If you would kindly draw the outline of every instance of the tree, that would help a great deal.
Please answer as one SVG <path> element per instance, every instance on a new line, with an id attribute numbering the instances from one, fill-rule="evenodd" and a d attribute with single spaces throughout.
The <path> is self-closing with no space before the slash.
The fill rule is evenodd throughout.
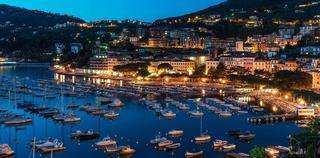
<path id="1" fill-rule="evenodd" d="M 137 76 L 146 77 L 150 75 L 150 73 L 147 69 L 143 68 L 144 69 L 140 69 L 137 74 Z"/>
<path id="2" fill-rule="evenodd" d="M 293 72 L 291 71 L 283 70 L 285 71 L 280 71 L 274 74 L 274 78 L 273 78 L 276 85 L 284 88 L 291 89 L 289 88 L 303 89 L 311 87 L 312 83 L 312 76 L 309 74 L 304 72 L 298 71 Z"/>
<path id="3" fill-rule="evenodd" d="M 216 79 L 220 78 L 224 78 L 225 76 L 225 65 L 223 63 L 219 63 L 216 69 L 212 69 L 210 70 L 209 68 L 208 75 L 212 78 Z"/>
<path id="4" fill-rule="evenodd" d="M 194 77 L 201 77 L 205 75 L 205 69 L 206 69 L 205 65 L 203 65 L 196 67 L 196 68 L 193 74 Z"/>
<path id="5" fill-rule="evenodd" d="M 251 149 L 249 153 L 250 157 L 251 158 L 266 158 L 266 156 L 264 148 L 255 146 L 252 150 Z"/>

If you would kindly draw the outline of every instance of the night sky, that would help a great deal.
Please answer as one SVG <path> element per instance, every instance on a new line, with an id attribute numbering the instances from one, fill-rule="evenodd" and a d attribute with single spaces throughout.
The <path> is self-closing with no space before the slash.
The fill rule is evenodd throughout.
<path id="1" fill-rule="evenodd" d="M 151 22 L 156 19 L 168 17 L 181 15 L 203 9 L 215 4 L 222 2 L 224 0 L 0 0 L 0 3 L 27 8 L 28 9 L 34 9 L 57 13 L 67 14 L 76 16 L 81 18 L 87 21 L 91 21 L 105 19 L 130 19 L 141 20 Z"/>

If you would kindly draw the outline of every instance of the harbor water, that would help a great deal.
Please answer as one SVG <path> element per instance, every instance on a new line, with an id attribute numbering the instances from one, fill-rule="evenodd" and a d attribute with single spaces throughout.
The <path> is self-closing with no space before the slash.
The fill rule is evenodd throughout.
<path id="1" fill-rule="evenodd" d="M 0 98 L 0 109 L 5 109 L 24 116 L 32 118 L 33 123 L 25 126 L 13 127 L 1 125 L 0 132 L 0 144 L 9 144 L 15 153 L 14 158 L 25 158 L 32 157 L 32 151 L 30 144 L 34 138 L 41 139 L 50 137 L 59 139 L 64 143 L 66 150 L 53 154 L 52 157 L 59 158 L 86 158 L 93 157 L 97 158 L 110 157 L 118 157 L 118 155 L 110 155 L 96 148 L 92 145 L 103 138 L 108 136 L 117 140 L 119 145 L 128 145 L 136 150 L 136 153 L 130 157 L 140 158 L 147 157 L 157 158 L 176 157 L 184 157 L 185 151 L 204 151 L 204 157 L 225 157 L 226 152 L 213 150 L 212 146 L 213 141 L 205 144 L 199 145 L 194 142 L 194 137 L 200 135 L 200 126 L 201 122 L 200 118 L 190 116 L 187 112 L 179 110 L 175 107 L 171 106 L 167 107 L 176 113 L 176 117 L 170 120 L 161 118 L 153 111 L 140 102 L 139 99 L 126 96 L 116 96 L 125 104 L 122 108 L 117 110 L 120 115 L 118 119 L 112 120 L 108 120 L 102 117 L 90 115 L 80 110 L 73 110 L 72 112 L 81 118 L 81 122 L 76 124 L 62 124 L 50 119 L 46 119 L 36 114 L 32 114 L 16 107 L 16 103 L 23 100 L 29 101 L 39 105 L 45 104 L 46 106 L 68 111 L 65 107 L 69 104 L 73 102 L 79 105 L 84 105 L 89 102 L 92 105 L 96 105 L 96 95 L 87 93 L 85 97 L 81 98 L 67 97 L 60 97 L 58 93 L 54 99 L 44 99 L 41 97 L 31 97 L 30 95 L 16 94 L 17 100 L 4 98 Z M 226 140 L 231 143 L 236 144 L 236 148 L 233 152 L 240 152 L 247 153 L 256 146 L 266 147 L 270 145 L 277 145 L 288 146 L 288 135 L 302 130 L 292 122 L 282 122 L 271 124 L 255 125 L 247 123 L 247 118 L 253 117 L 261 115 L 261 113 L 251 111 L 247 114 L 235 114 L 227 118 L 219 116 L 212 112 L 201 107 L 204 114 L 202 122 L 202 132 L 212 135 L 214 141 L 216 139 Z M 31 82 L 39 79 L 50 80 L 54 80 L 54 74 L 49 68 L 43 67 L 2 67 L 0 70 L 0 75 L 15 78 L 17 82 L 22 78 Z M 150 140 L 155 138 L 156 135 L 164 136 L 182 145 L 179 149 L 172 151 L 160 151 L 150 144 Z M 79 142 L 71 139 L 70 134 L 78 130 L 91 130 L 99 132 L 101 136 L 99 139 Z M 249 142 L 242 142 L 232 137 L 226 133 L 231 130 L 249 131 L 255 133 L 255 138 Z M 184 131 L 184 136 L 176 138 L 171 138 L 165 134 L 174 129 L 179 129 Z M 185 99 L 180 99 L 179 101 L 188 104 L 191 109 L 196 109 L 195 105 L 192 101 Z M 50 157 L 51 155 L 44 155 L 37 152 L 35 157 Z M 10 94 L 11 98 L 15 94 Z M 269 114 L 266 111 L 262 113 Z"/>

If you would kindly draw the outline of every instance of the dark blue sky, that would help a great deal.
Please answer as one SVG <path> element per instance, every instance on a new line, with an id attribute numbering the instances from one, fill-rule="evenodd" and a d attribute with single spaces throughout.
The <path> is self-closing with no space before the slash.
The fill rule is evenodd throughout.
<path id="1" fill-rule="evenodd" d="M 88 21 L 98 20 L 105 19 L 134 19 L 152 22 L 155 19 L 168 17 L 181 15 L 209 7 L 210 6 L 221 2 L 224 0 L 0 0 L 1 3 L 22 7 L 30 9 L 34 9 L 52 12 L 57 13 L 61 13 L 73 15 L 81 18 Z"/>

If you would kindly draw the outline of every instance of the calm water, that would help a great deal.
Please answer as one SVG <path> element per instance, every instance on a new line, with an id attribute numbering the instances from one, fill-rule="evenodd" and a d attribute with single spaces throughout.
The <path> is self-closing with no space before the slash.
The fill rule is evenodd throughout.
<path id="1" fill-rule="evenodd" d="M 92 146 L 97 140 L 88 141 L 79 143 L 70 139 L 70 134 L 76 130 L 87 130 L 92 129 L 101 133 L 101 138 L 108 136 L 116 138 L 120 145 L 129 145 L 135 148 L 137 152 L 132 157 L 140 158 L 145 157 L 161 158 L 166 157 L 183 157 L 186 151 L 192 151 L 205 150 L 205 157 L 224 157 L 224 153 L 212 150 L 212 142 L 204 145 L 197 145 L 191 140 L 200 133 L 200 122 L 199 118 L 192 118 L 185 112 L 180 111 L 173 107 L 171 109 L 177 113 L 177 117 L 173 120 L 160 119 L 156 114 L 137 101 L 137 99 L 132 99 L 125 97 L 120 97 L 121 101 L 126 105 L 119 110 L 120 116 L 117 120 L 111 121 L 105 119 L 101 117 L 95 117 L 87 114 L 81 111 L 75 111 L 76 114 L 81 117 L 81 123 L 73 125 L 62 125 L 50 119 L 45 119 L 36 115 L 29 114 L 19 109 L 15 109 L 14 103 L 4 99 L 0 99 L 0 109 L 5 108 L 20 114 L 25 114 L 33 119 L 33 124 L 22 128 L 0 126 L 0 143 L 8 143 L 15 151 L 15 158 L 24 158 L 31 157 L 31 151 L 28 144 L 34 137 L 41 138 L 52 137 L 61 139 L 67 148 L 64 152 L 54 154 L 53 157 L 60 158 L 117 157 L 108 155 L 99 150 L 95 150 Z M 203 130 L 207 130 L 210 135 L 215 139 L 221 139 L 226 140 L 237 145 L 236 152 L 247 152 L 256 145 L 265 147 L 269 145 L 279 145 L 288 146 L 288 142 L 287 138 L 290 133 L 301 131 L 294 123 L 281 123 L 265 125 L 251 125 L 246 122 L 247 117 L 255 116 L 258 114 L 252 113 L 241 115 L 234 115 L 229 118 L 222 118 L 209 111 L 205 111 L 205 115 L 203 119 Z M 152 146 L 148 145 L 149 141 L 154 138 L 158 133 L 164 134 L 173 129 L 181 129 L 185 131 L 184 137 L 172 139 L 182 144 L 181 148 L 173 152 L 158 151 Z M 28 77 L 31 79 L 53 79 L 53 74 L 49 69 L 43 68 L 0 68 L 0 75 L 23 77 Z M 244 143 L 230 137 L 225 133 L 229 130 L 250 130 L 256 134 L 256 138 L 251 143 Z M 39 98 L 34 101 L 39 104 L 45 104 L 52 107 L 59 107 L 61 100 L 58 98 L 44 102 Z M 91 95 L 86 99 L 79 99 L 73 101 L 81 105 L 88 102 L 95 104 L 95 96 Z M 72 102 L 73 98 L 66 98 L 61 102 L 66 105 Z M 36 157 L 51 157 L 37 154 Z M 186 100 L 181 100 L 191 105 L 192 103 Z M 191 106 L 193 110 L 196 107 Z"/>

